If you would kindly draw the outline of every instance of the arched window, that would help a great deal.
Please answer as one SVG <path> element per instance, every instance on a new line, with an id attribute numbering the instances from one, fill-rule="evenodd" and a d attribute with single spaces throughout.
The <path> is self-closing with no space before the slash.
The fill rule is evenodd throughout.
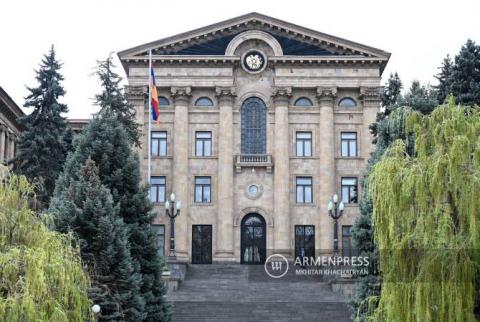
<path id="1" fill-rule="evenodd" d="M 266 115 L 267 109 L 265 104 L 259 97 L 250 97 L 244 101 L 241 110 L 241 154 L 266 154 Z"/>
<path id="2" fill-rule="evenodd" d="M 164 96 L 160 96 L 158 97 L 159 101 L 159 105 L 162 106 L 169 106 L 170 104 L 169 100 L 165 97 Z"/>
<path id="3" fill-rule="evenodd" d="M 313 106 L 313 104 L 311 100 L 309 98 L 305 97 L 301 97 L 297 99 L 294 104 L 296 106 L 306 107 Z"/>
<path id="4" fill-rule="evenodd" d="M 210 98 L 206 97 L 201 97 L 197 99 L 195 103 L 195 106 L 212 106 L 214 105 L 212 100 Z"/>
<path id="5" fill-rule="evenodd" d="M 351 98 L 348 97 L 341 99 L 338 105 L 340 107 L 344 107 L 349 108 L 356 107 L 357 105 L 355 101 Z"/>

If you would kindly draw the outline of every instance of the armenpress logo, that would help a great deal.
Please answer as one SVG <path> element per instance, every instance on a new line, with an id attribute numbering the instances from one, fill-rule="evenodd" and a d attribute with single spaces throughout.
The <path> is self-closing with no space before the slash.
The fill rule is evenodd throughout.
<path id="1" fill-rule="evenodd" d="M 274 254 L 269 256 L 266 260 L 264 265 L 265 271 L 270 277 L 275 278 L 280 278 L 284 276 L 288 271 L 289 267 L 289 265 L 288 261 L 285 256 L 278 254 Z"/>

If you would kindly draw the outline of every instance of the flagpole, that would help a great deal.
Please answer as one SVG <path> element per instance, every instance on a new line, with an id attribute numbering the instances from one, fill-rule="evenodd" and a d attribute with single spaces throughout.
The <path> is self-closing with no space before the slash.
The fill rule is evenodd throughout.
<path id="1" fill-rule="evenodd" d="M 149 67 L 148 71 L 149 79 L 148 91 L 149 95 L 148 102 L 148 139 L 147 146 L 148 144 L 148 160 L 147 181 L 150 185 L 151 175 L 151 133 L 152 105 L 152 92 L 151 94 L 152 78 L 151 72 L 152 66 L 152 52 L 153 51 L 149 50 Z"/>

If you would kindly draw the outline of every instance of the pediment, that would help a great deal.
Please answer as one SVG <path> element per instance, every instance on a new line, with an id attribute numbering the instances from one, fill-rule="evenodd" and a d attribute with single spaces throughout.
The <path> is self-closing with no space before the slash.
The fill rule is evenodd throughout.
<path id="1" fill-rule="evenodd" d="M 122 51 L 118 53 L 120 59 L 126 58 L 145 57 L 151 49 L 154 55 L 169 56 L 220 56 L 225 55 L 229 43 L 240 34 L 252 30 L 258 30 L 271 36 L 280 44 L 283 56 L 343 56 L 388 59 L 390 54 L 384 51 L 306 28 L 274 18 L 254 12 L 204 27 Z"/>

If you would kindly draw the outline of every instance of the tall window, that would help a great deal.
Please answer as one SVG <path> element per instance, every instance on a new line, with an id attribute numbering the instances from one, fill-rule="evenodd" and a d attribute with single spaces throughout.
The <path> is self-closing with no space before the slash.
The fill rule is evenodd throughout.
<path id="1" fill-rule="evenodd" d="M 355 132 L 341 132 L 341 156 L 344 157 L 356 157 L 357 155 L 357 133 Z"/>
<path id="2" fill-rule="evenodd" d="M 158 255 L 163 256 L 164 256 L 165 235 L 165 226 L 163 225 L 152 224 L 151 227 L 154 232 L 156 235 L 156 244 L 158 251 Z"/>
<path id="3" fill-rule="evenodd" d="M 210 203 L 211 201 L 211 177 L 195 177 L 195 198 L 194 198 L 196 203 Z"/>
<path id="4" fill-rule="evenodd" d="M 358 202 L 357 189 L 357 178 L 342 178 L 341 181 L 341 187 L 342 201 L 345 203 L 356 203 Z"/>
<path id="5" fill-rule="evenodd" d="M 254 97 L 250 97 L 244 101 L 241 110 L 241 154 L 266 154 L 266 105 L 260 98 Z"/>
<path id="6" fill-rule="evenodd" d="M 211 156 L 212 152 L 211 153 L 212 147 L 212 132 L 208 131 L 197 131 L 195 135 L 196 135 L 195 155 L 200 157 Z"/>
<path id="7" fill-rule="evenodd" d="M 351 230 L 352 226 L 350 225 L 342 225 L 342 256 L 345 257 L 349 257 L 356 256 L 356 252 L 353 247 Z"/>
<path id="8" fill-rule="evenodd" d="M 165 131 L 160 131 L 156 132 L 151 132 L 151 150 L 152 156 L 166 156 L 167 154 L 167 132 Z"/>
<path id="9" fill-rule="evenodd" d="M 166 191 L 166 180 L 165 176 L 152 176 L 150 180 L 150 201 L 156 203 L 165 202 L 166 198 L 165 199 Z"/>
<path id="10" fill-rule="evenodd" d="M 296 180 L 296 202 L 299 203 L 312 203 L 312 177 L 297 177 Z"/>
<path id="11" fill-rule="evenodd" d="M 303 157 L 311 157 L 312 155 L 312 132 L 296 132 L 296 156 Z"/>

